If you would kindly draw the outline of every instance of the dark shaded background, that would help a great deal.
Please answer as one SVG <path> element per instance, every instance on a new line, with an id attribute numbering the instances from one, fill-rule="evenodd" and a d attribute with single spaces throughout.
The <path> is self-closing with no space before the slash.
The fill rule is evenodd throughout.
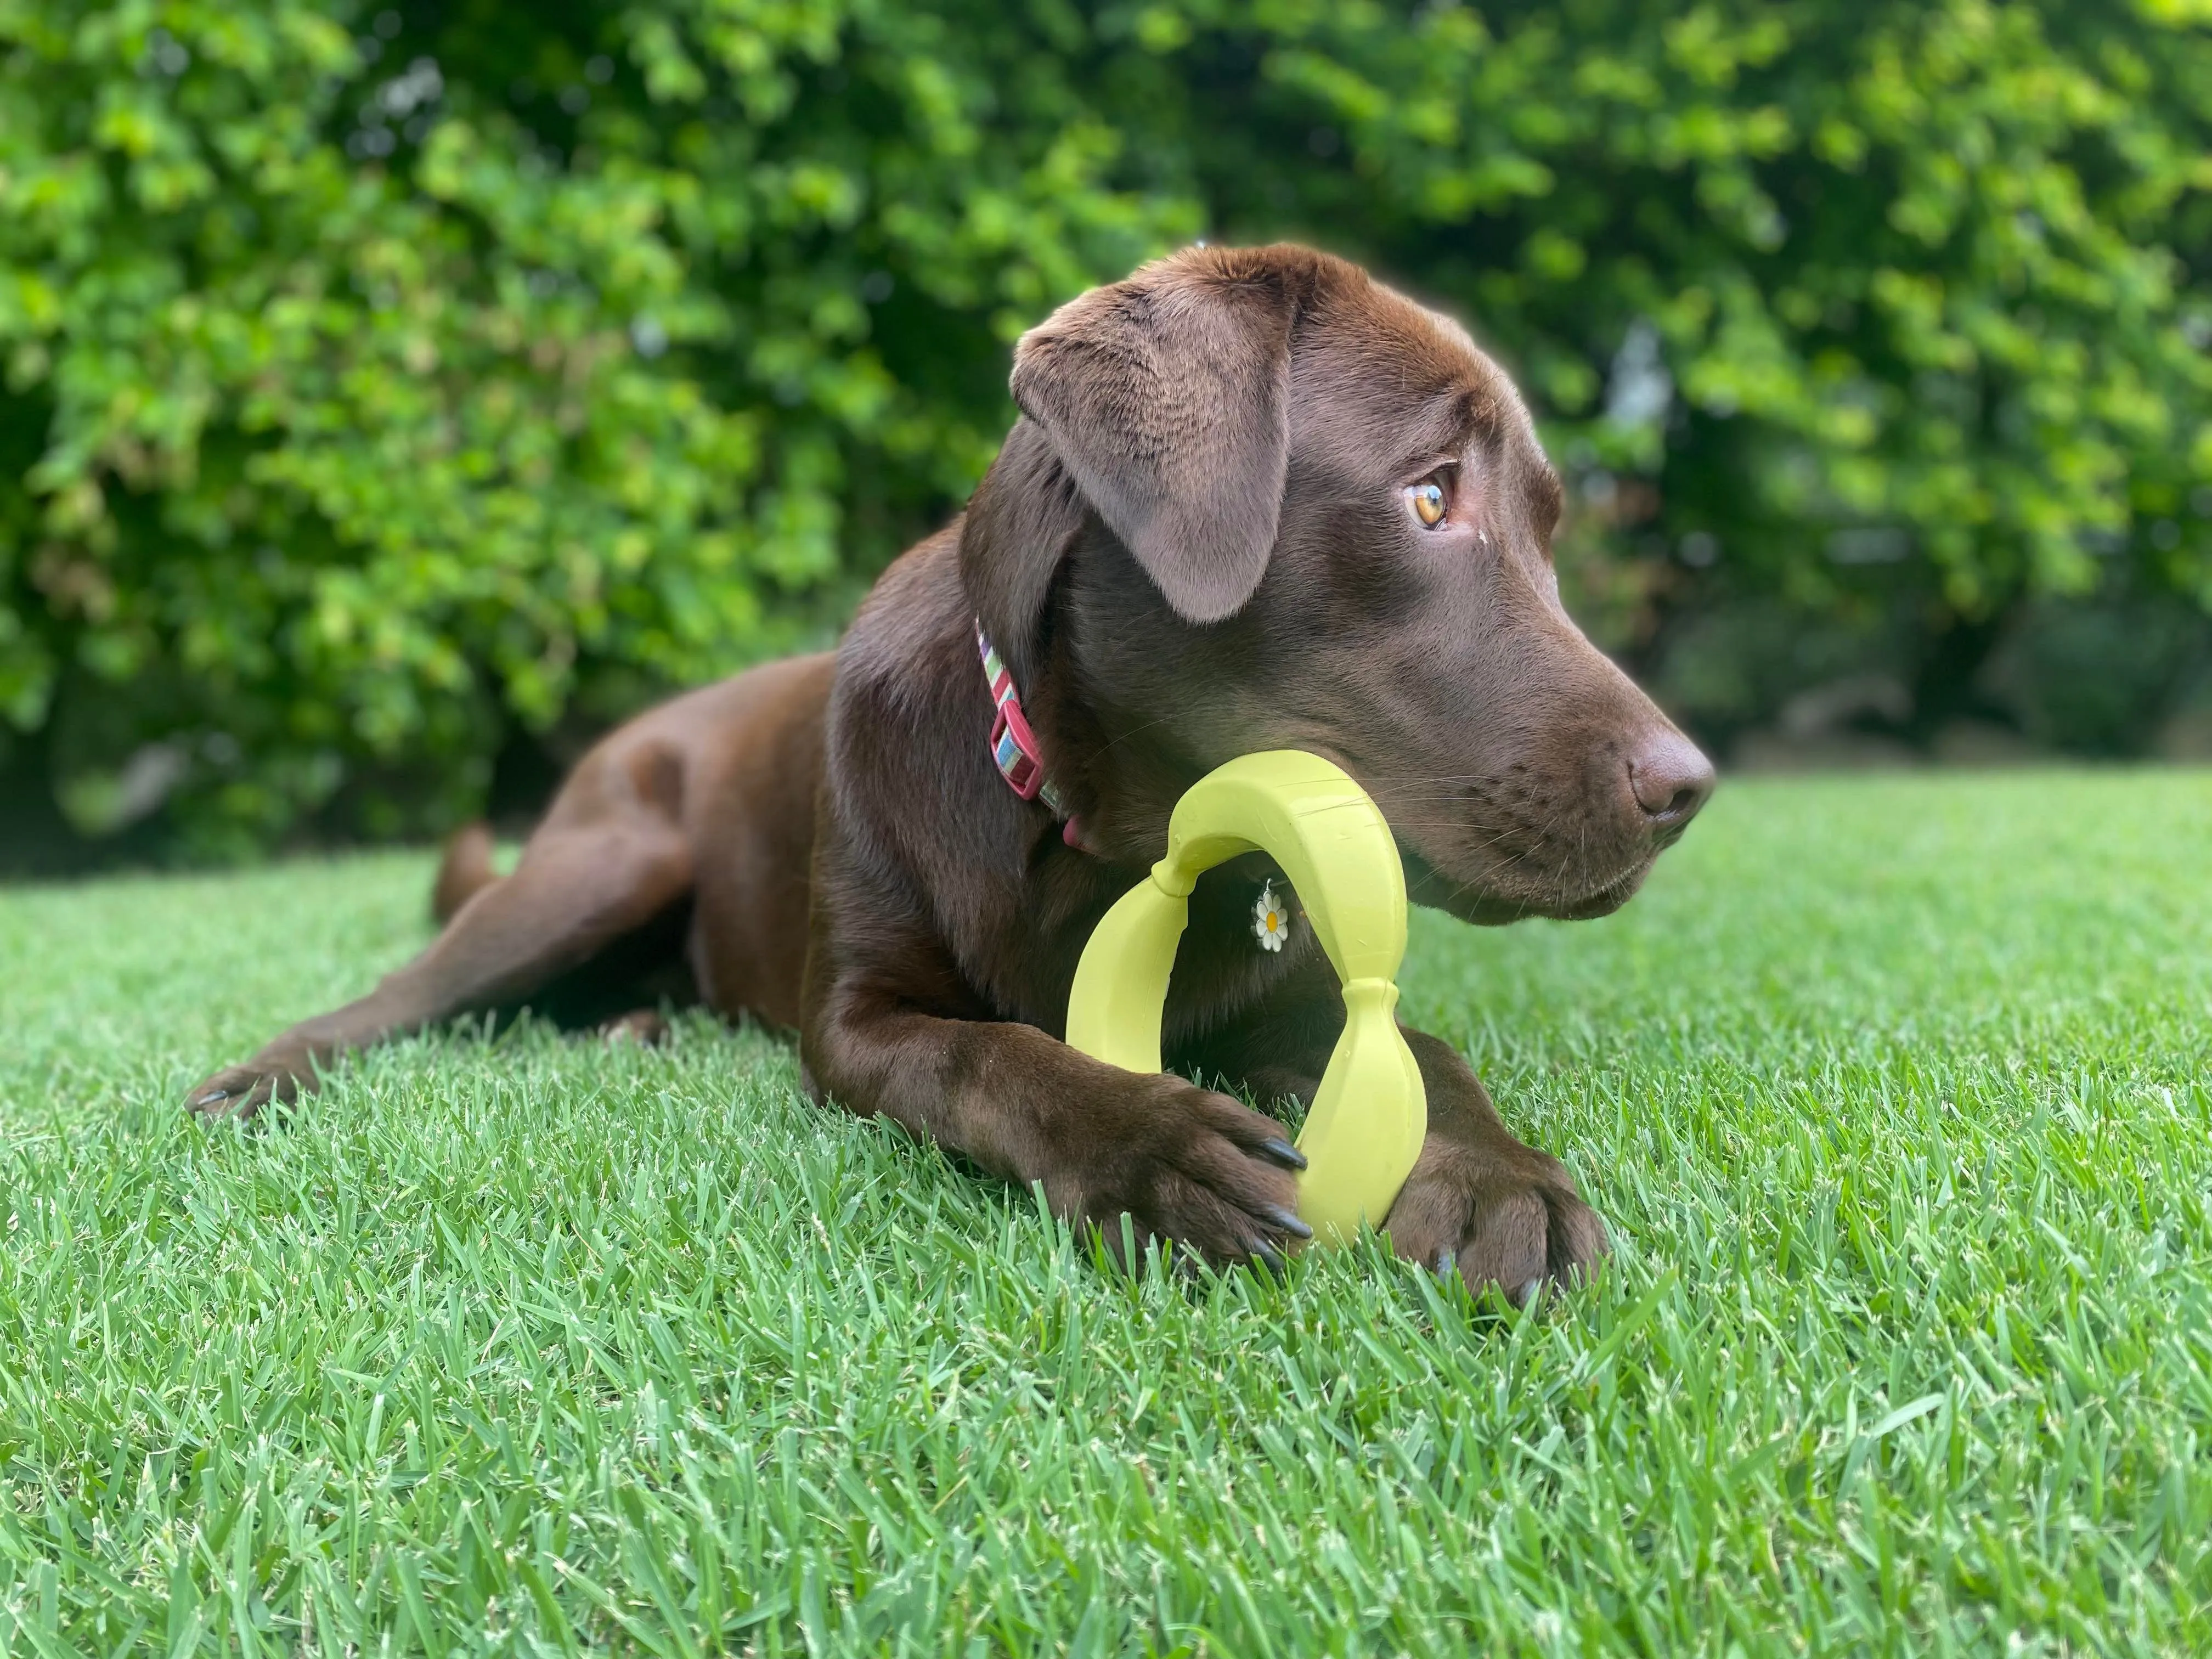
<path id="1" fill-rule="evenodd" d="M 1012 415 L 1004 386 L 1010 341 L 1064 297 L 1193 237 L 1312 240 L 1461 314 L 1525 385 L 1574 499 L 1558 556 L 1577 612 L 1703 740 L 1737 767 L 2212 754 L 2212 289 L 2207 289 L 2212 36 L 2157 4 L 1440 4 L 643 0 L 638 4 L 18 3 L 0 27 L 0 871 L 240 858 L 287 846 L 430 834 L 483 809 L 523 823 L 584 742 L 662 691 L 827 638 L 889 556 L 958 507 Z"/>

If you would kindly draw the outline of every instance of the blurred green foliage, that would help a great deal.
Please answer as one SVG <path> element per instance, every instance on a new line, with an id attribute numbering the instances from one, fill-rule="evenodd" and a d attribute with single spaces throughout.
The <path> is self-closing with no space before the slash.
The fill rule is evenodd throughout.
<path id="1" fill-rule="evenodd" d="M 2143 684 L 2100 714 L 2014 713 L 2045 739 L 2124 747 L 2173 695 L 2212 599 L 2212 29 L 2204 0 L 2002 6 L 1961 0 L 1379 5 L 1362 0 L 641 0 L 628 5 L 279 0 L 0 0 L 0 788 L 55 801 L 78 833 L 147 820 L 166 845 L 220 855 L 298 835 L 419 832 L 482 806 L 497 757 L 596 727 L 659 691 L 828 635 L 888 556 L 957 507 L 1005 430 L 1006 345 L 1060 299 L 1188 238 L 1309 237 L 1459 313 L 1524 381 L 1578 504 L 1560 556 L 1600 632 L 1723 738 L 1826 675 L 1874 672 L 1901 688 L 1868 707 L 1914 731 L 2021 680 L 2022 639 L 2063 636 L 2076 677 L 2123 655 Z M 2143 671 L 2144 629 L 2033 627 L 2074 600 L 2154 611 L 2161 665 Z"/>

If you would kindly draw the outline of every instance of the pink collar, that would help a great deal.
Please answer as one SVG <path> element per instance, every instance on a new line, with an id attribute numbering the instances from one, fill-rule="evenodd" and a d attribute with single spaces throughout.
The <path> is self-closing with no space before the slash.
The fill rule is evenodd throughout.
<path id="1" fill-rule="evenodd" d="M 1036 736 L 1025 716 L 1012 677 L 977 620 L 975 636 L 996 713 L 988 743 L 996 768 L 1017 796 L 1025 801 L 1040 799 L 1063 823 L 1062 839 L 1071 848 L 1084 852 L 1078 823 L 1060 791 L 1046 777 L 1043 759 Z"/>

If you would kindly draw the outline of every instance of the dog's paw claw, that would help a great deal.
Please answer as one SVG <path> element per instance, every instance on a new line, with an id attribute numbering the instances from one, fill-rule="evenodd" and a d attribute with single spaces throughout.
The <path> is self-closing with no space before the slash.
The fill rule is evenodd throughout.
<path id="1" fill-rule="evenodd" d="M 1097 1143 L 1092 1155 L 1047 1188 L 1060 1187 L 1054 1198 L 1099 1228 L 1111 1252 L 1123 1256 L 1124 1217 L 1137 1251 L 1156 1240 L 1172 1241 L 1176 1260 L 1218 1266 L 1248 1261 L 1279 1273 L 1291 1249 L 1312 1235 L 1295 1210 L 1295 1187 L 1280 1153 L 1291 1150 L 1275 1132 L 1280 1126 L 1231 1098 L 1164 1076 L 1141 1086 L 1127 1102 L 1122 1133 Z"/>
<path id="2" fill-rule="evenodd" d="M 271 1103 L 289 1104 L 307 1085 L 302 1074 L 309 1068 L 276 1061 L 256 1061 L 220 1071 L 186 1092 L 187 1109 L 204 1119 L 252 1120 Z"/>
<path id="3" fill-rule="evenodd" d="M 1431 1144 L 1398 1199 L 1387 1223 L 1395 1249 L 1447 1280 L 1455 1274 L 1478 1298 L 1494 1289 L 1516 1308 L 1537 1307 L 1554 1285 L 1567 1286 L 1588 1279 L 1610 1249 L 1602 1221 L 1580 1199 L 1571 1176 L 1555 1160 L 1514 1143 L 1498 1149 Z"/>
<path id="4" fill-rule="evenodd" d="M 670 1039 L 671 1030 L 668 1021 L 655 1010 L 639 1010 L 604 1022 L 599 1028 L 602 1037 L 610 1045 L 628 1042 L 647 1048 L 659 1048 Z"/>

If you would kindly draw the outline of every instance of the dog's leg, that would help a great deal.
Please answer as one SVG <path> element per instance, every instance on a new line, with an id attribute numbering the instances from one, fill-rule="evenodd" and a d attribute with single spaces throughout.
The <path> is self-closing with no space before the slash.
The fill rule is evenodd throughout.
<path id="1" fill-rule="evenodd" d="M 431 907 L 433 918 L 441 927 L 451 921 L 471 896 L 499 879 L 495 861 L 495 842 L 489 824 L 479 820 L 465 825 L 448 838 L 433 890 Z"/>
<path id="2" fill-rule="evenodd" d="M 1589 1275 L 1610 1250 L 1604 1223 L 1580 1197 L 1572 1177 L 1557 1159 L 1518 1140 L 1500 1120 L 1486 1090 L 1460 1053 L 1437 1038 L 1407 1028 L 1405 1034 L 1419 1065 L 1428 1100 L 1429 1131 L 1417 1165 L 1391 1211 L 1387 1226 L 1395 1251 L 1443 1273 L 1455 1270 L 1477 1295 L 1495 1285 L 1518 1304 L 1528 1304 L 1548 1282 L 1568 1285 Z"/>
<path id="3" fill-rule="evenodd" d="M 219 1071 L 193 1089 L 188 1098 L 193 1109 L 212 1115 L 251 1116 L 272 1099 L 289 1103 L 302 1087 L 313 1088 L 318 1069 L 348 1051 L 466 1013 L 493 1008 L 528 995 L 558 974 L 581 964 L 607 944 L 647 922 L 683 896 L 691 878 L 688 848 L 676 827 L 660 814 L 637 811 L 604 823 L 547 827 L 531 841 L 515 872 L 477 891 L 426 951 L 360 1000 L 292 1027 L 243 1064 Z"/>
<path id="4" fill-rule="evenodd" d="M 1401 1027 L 1423 1073 L 1430 1126 L 1417 1165 L 1386 1223 L 1395 1251 L 1437 1269 L 1456 1270 L 1477 1294 L 1493 1285 L 1525 1304 L 1547 1279 L 1565 1283 L 1589 1272 L 1608 1250 L 1604 1223 L 1579 1197 L 1573 1179 L 1556 1159 L 1516 1139 L 1500 1120 L 1482 1084 L 1456 1049 L 1429 1035 Z M 1343 1023 L 1342 1005 L 1325 964 L 1320 964 L 1300 994 L 1211 1035 L 1176 1056 L 1178 1065 L 1224 1077 L 1265 1102 L 1289 1093 L 1310 1103 Z"/>
<path id="5" fill-rule="evenodd" d="M 1167 1074 L 1136 1075 L 1086 1056 L 1029 1024 L 939 1018 L 846 982 L 833 994 L 825 1016 L 812 1022 L 805 1049 L 810 1091 L 865 1115 L 884 1115 L 1020 1185 L 1041 1182 L 1054 1214 L 1098 1227 L 1114 1254 L 1123 1255 L 1122 1217 L 1140 1254 L 1153 1239 L 1169 1239 L 1216 1261 L 1255 1259 L 1276 1266 L 1291 1243 L 1311 1234 L 1295 1214 L 1291 1170 L 1303 1164 L 1278 1123 L 1230 1098 Z"/>

